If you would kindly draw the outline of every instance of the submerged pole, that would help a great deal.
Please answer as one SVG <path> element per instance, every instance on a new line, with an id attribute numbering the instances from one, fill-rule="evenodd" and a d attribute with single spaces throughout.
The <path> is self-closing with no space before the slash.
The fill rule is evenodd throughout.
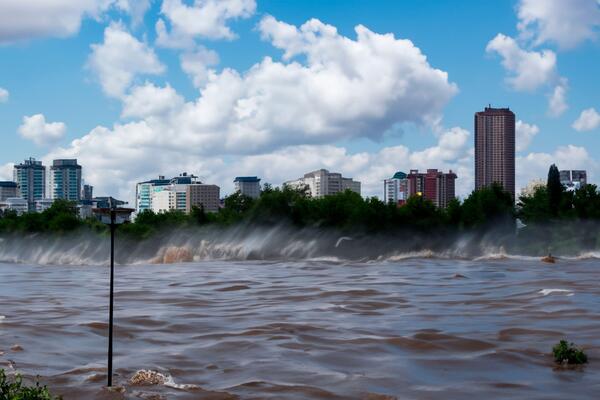
<path id="1" fill-rule="evenodd" d="M 112 376 L 113 342 L 113 314 L 114 292 L 114 242 L 116 223 L 116 211 L 111 209 L 110 214 L 111 221 L 110 224 L 111 241 L 110 256 L 110 292 L 109 315 L 109 323 L 108 346 L 108 381 L 107 386 L 112 387 Z"/>

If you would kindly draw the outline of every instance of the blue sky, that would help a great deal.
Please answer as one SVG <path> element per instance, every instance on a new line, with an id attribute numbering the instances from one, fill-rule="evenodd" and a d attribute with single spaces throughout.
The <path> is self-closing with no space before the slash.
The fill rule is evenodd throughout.
<path id="1" fill-rule="evenodd" d="M 520 188 L 533 178 L 544 177 L 550 162 L 557 162 L 561 168 L 587 168 L 592 182 L 600 175 L 597 161 L 600 157 L 600 83 L 598 79 L 600 6 L 597 0 L 433 1 L 319 0 L 170 0 L 138 1 L 128 0 L 72 2 L 53 0 L 40 5 L 36 1 L 0 2 L 0 89 L 0 128 L 4 145 L 0 147 L 0 177 L 10 178 L 12 164 L 33 155 L 48 162 L 54 157 L 77 157 L 84 168 L 85 179 L 96 187 L 96 194 L 113 194 L 132 200 L 135 182 L 158 174 L 173 175 L 186 170 L 222 187 L 223 194 L 230 192 L 234 175 L 258 175 L 275 184 L 323 166 L 362 180 L 364 194 L 381 196 L 383 180 L 397 170 L 434 168 L 458 170 L 458 194 L 465 195 L 473 188 L 472 147 L 473 113 L 488 104 L 511 107 L 520 121 L 517 184 Z M 358 39 L 355 26 L 365 26 L 364 41 Z M 186 68 L 183 59 L 195 60 Z M 44 22 L 35 15 L 49 16 Z M 162 34 L 156 24 L 166 27 Z"/>

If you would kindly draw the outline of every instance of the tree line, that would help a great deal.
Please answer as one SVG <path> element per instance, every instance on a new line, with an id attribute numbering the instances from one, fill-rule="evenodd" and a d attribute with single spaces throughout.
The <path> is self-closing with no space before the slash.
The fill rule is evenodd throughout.
<path id="1" fill-rule="evenodd" d="M 120 227 L 123 234 L 142 239 L 163 231 L 208 225 L 229 226 L 240 224 L 253 224 L 264 225 L 288 223 L 298 227 L 310 227 L 333 228 L 342 231 L 360 231 L 366 233 L 389 233 L 409 231 L 421 233 L 433 232 L 437 235 L 477 230 L 497 230 L 514 231 L 517 217 L 526 225 L 524 232 L 534 232 L 542 228 L 564 226 L 565 221 L 575 222 L 600 220 L 600 194 L 596 186 L 589 184 L 575 191 L 568 191 L 561 185 L 557 167 L 553 165 L 549 170 L 547 185 L 538 187 L 530 196 L 521 196 L 515 205 L 511 195 L 496 184 L 473 192 L 462 201 L 454 198 L 445 209 L 437 208 L 432 202 L 421 196 L 411 196 L 401 208 L 394 204 L 387 204 L 376 198 L 364 198 L 351 190 L 320 198 L 312 198 L 304 191 L 287 187 L 275 188 L 266 184 L 259 198 L 255 199 L 236 193 L 226 197 L 222 208 L 216 213 L 207 213 L 201 208 L 194 208 L 190 214 L 177 211 L 158 213 L 143 210 L 133 222 Z M 6 211 L 0 221 L 0 232 L 15 232 L 30 233 L 39 232 L 64 233 L 83 228 L 105 233 L 106 227 L 95 219 L 82 220 L 78 218 L 76 204 L 59 200 L 43 213 L 27 213 L 20 216 Z"/>

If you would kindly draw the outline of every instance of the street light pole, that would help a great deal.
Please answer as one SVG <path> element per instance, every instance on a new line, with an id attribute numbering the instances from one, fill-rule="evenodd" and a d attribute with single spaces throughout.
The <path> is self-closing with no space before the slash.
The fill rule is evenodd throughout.
<path id="1" fill-rule="evenodd" d="M 114 270 L 115 236 L 115 232 L 119 224 L 130 222 L 130 217 L 134 209 L 118 207 L 126 202 L 112 201 L 112 197 L 108 197 L 108 208 L 102 207 L 93 209 L 94 214 L 98 217 L 101 222 L 109 226 L 110 230 L 110 282 L 109 305 L 109 321 L 108 344 L 107 386 L 112 388 L 113 368 L 113 325 L 114 303 Z"/>
<path id="2" fill-rule="evenodd" d="M 107 386 L 112 387 L 112 372 L 113 350 L 113 315 L 114 293 L 114 241 L 116 226 L 116 210 L 110 208 L 110 229 L 111 239 L 110 262 L 110 293 L 109 316 L 108 358 L 108 381 Z"/>

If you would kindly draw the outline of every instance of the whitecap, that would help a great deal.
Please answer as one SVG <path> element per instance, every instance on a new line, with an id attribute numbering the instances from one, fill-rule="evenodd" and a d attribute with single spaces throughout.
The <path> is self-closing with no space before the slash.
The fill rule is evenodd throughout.
<path id="1" fill-rule="evenodd" d="M 563 293 L 567 296 L 572 296 L 574 295 L 573 291 L 565 289 L 555 289 L 551 288 L 549 289 L 543 289 L 538 292 L 544 296 L 546 296 L 553 293 Z"/>

